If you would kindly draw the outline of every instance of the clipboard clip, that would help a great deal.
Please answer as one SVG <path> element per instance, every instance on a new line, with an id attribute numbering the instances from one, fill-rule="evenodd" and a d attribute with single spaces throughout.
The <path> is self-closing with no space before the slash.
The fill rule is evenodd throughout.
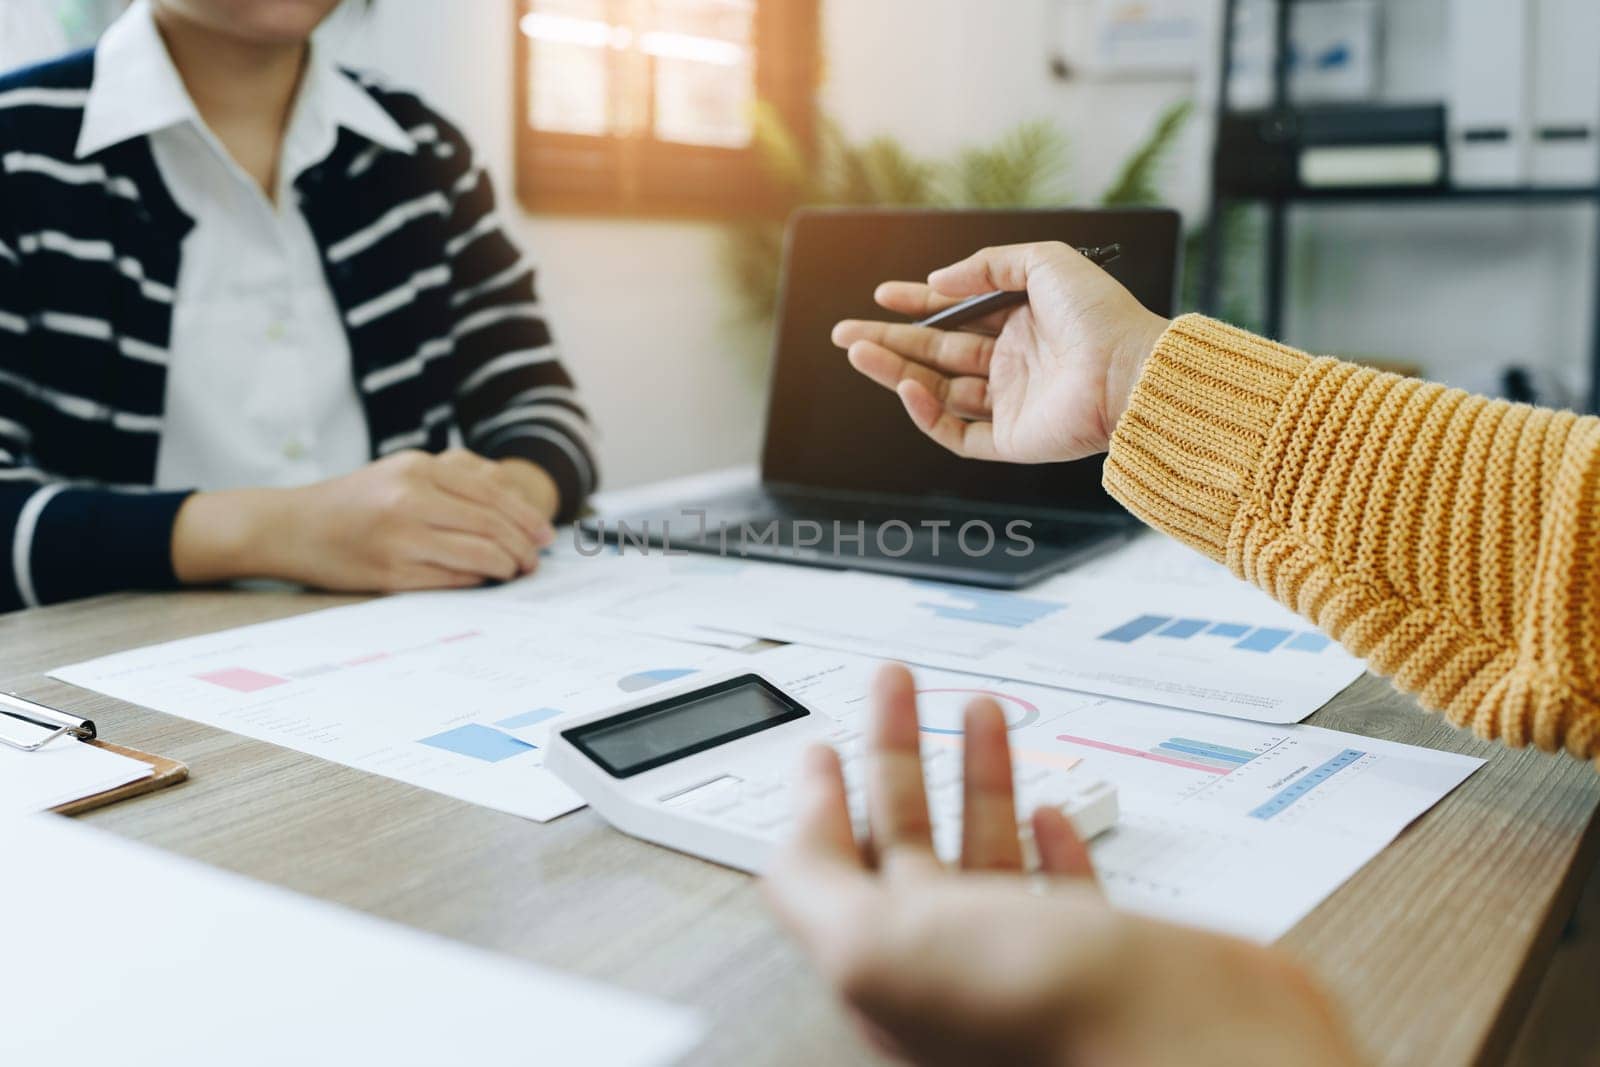
<path id="1" fill-rule="evenodd" d="M 63 735 L 71 735 L 81 740 L 93 740 L 97 735 L 95 724 L 90 720 L 74 716 L 9 693 L 0 693 L 0 744 L 26 752 L 36 751 Z M 34 728 L 23 736 L 11 731 L 22 723 Z"/>

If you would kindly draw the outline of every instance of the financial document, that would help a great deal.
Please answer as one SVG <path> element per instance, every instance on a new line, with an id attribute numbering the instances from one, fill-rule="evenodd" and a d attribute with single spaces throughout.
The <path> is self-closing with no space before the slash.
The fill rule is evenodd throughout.
<path id="1" fill-rule="evenodd" d="M 838 649 L 1268 723 L 1291 723 L 1303 720 L 1361 675 L 1364 665 L 1302 619 L 1260 591 L 1217 568 L 1209 580 L 1199 577 L 1213 565 L 1198 559 L 1196 580 L 1185 582 L 1138 581 L 1124 576 L 1061 576 L 1036 591 L 1005 592 L 927 581 L 851 573 L 825 574 L 803 583 L 754 573 L 740 584 L 736 598 L 696 592 L 699 623 L 760 637 Z"/>
<path id="2" fill-rule="evenodd" d="M 607 629 L 558 612 L 543 615 L 513 601 L 414 595 L 389 598 L 145 648 L 55 670 L 51 676 L 100 693 L 523 817 L 546 820 L 583 806 L 579 797 L 543 768 L 543 733 L 561 716 L 618 704 L 632 693 L 694 674 L 735 654 L 721 650 Z"/>
<path id="3" fill-rule="evenodd" d="M 479 950 L 258 883 L 52 816 L 0 819 L 8 873 L 0 882 L 0 914 L 11 917 L 1 941 L 7 965 L 0 968 L 0 1002 L 6 1006 L 0 1033 L 0 1063 L 23 1065 L 115 1064 L 124 1067 L 252 1067 L 298 1063 L 382 1064 L 397 1067 L 469 1064 L 479 1067 L 541 1067 L 552 1064 L 652 1067 L 680 1061 L 700 1038 L 702 1024 L 687 1011 Z"/>
<path id="4" fill-rule="evenodd" d="M 919 668 L 916 672 L 923 746 L 960 746 L 963 709 L 976 696 L 992 696 L 1006 713 L 1015 763 L 1065 771 L 1079 766 L 1117 785 L 1121 815 L 1118 826 L 1090 845 L 1097 873 L 1111 901 L 1128 910 L 1268 942 L 1280 937 L 1420 816 L 1483 764 L 1479 759 L 1303 725 L 1265 725 L 964 673 Z M 817 711 L 856 727 L 866 724 L 870 680 L 881 660 L 794 645 L 750 656 L 751 667 Z"/>
<path id="5" fill-rule="evenodd" d="M 436 598 L 460 609 L 483 603 L 498 611 L 526 614 L 531 617 L 579 620 L 586 626 L 734 649 L 748 645 L 757 638 L 702 624 L 699 606 L 736 598 L 751 581 L 765 588 L 781 588 L 804 582 L 817 573 L 810 569 L 679 552 L 667 556 L 654 548 L 649 556 L 636 549 L 623 550 L 584 541 L 581 551 L 577 542 L 565 539 L 544 554 L 538 573 L 520 580 L 478 590 L 414 594 L 418 598 Z"/>

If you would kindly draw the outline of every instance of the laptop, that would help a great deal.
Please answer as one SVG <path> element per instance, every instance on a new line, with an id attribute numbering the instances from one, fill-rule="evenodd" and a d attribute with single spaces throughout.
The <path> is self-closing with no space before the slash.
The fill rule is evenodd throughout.
<path id="1" fill-rule="evenodd" d="M 917 431 L 894 394 L 859 375 L 830 340 L 833 324 L 844 318 L 895 318 L 875 305 L 871 295 L 882 280 L 921 278 L 986 246 L 1054 240 L 1081 247 L 1120 244 L 1123 255 L 1107 268 L 1153 312 L 1172 314 L 1179 248 L 1179 216 L 1168 209 L 975 211 L 847 209 L 801 211 L 793 217 L 787 233 L 760 482 L 752 488 L 584 524 L 588 534 L 622 546 L 695 552 L 900 575 L 1000 589 L 1022 588 L 1124 541 L 1138 525 L 1101 487 L 1102 459 L 1027 467 L 968 460 L 950 454 Z"/>

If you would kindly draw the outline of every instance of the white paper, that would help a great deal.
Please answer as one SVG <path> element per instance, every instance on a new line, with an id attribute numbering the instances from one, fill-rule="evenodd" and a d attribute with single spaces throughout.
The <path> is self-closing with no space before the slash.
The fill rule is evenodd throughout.
<path id="1" fill-rule="evenodd" d="M 1185 574 L 1181 581 L 1134 580 L 1125 576 L 1151 548 L 1137 541 L 1128 562 L 1100 562 L 1097 578 L 1065 573 L 1036 590 L 1013 593 L 876 575 L 832 573 L 801 582 L 784 575 L 751 574 L 740 583 L 738 597 L 717 597 L 713 590 L 684 592 L 702 598 L 695 615 L 702 624 L 778 640 L 827 647 L 1263 722 L 1296 723 L 1315 711 L 1363 673 L 1363 664 L 1270 597 L 1202 559 L 1170 558 L 1166 566 Z"/>
<path id="2" fill-rule="evenodd" d="M 154 771 L 149 764 L 63 736 L 32 752 L 25 752 L 0 744 L 0 816 L 42 811 L 119 787 L 152 775 Z"/>
<path id="3" fill-rule="evenodd" d="M 1090 845 L 1098 876 L 1113 904 L 1128 910 L 1268 942 L 1283 935 L 1405 828 L 1485 762 L 1478 759 L 1303 725 L 1269 726 L 962 673 L 922 669 L 916 671 L 924 745 L 959 745 L 963 709 L 978 694 L 993 696 L 1006 712 L 1015 762 L 1068 770 L 1076 765 L 1117 785 L 1121 816 L 1117 827 Z M 750 656 L 751 667 L 811 707 L 851 725 L 864 726 L 870 681 L 881 660 L 795 645 Z"/>
<path id="4" fill-rule="evenodd" d="M 1157 584 L 1193 588 L 1214 588 L 1237 583 L 1225 566 L 1172 538 L 1154 531 L 1144 531 L 1124 544 L 1031 587 L 1028 592 L 1047 597 L 1058 596 L 1071 589 L 1074 582 L 1084 579 Z"/>
<path id="5" fill-rule="evenodd" d="M 0 914 L 9 915 L 0 970 L 0 1002 L 7 1006 L 0 1034 L 0 1062 L 35 1067 L 88 1064 L 160 1067 L 221 1064 L 243 1067 L 304 1063 L 383 1064 L 398 1067 L 582 1064 L 639 1067 L 675 1062 L 692 1048 L 703 1029 L 691 1013 L 256 883 L 49 815 L 0 821 L 7 874 L 0 881 Z"/>
<path id="6" fill-rule="evenodd" d="M 515 605 L 502 610 L 494 599 L 422 595 L 385 599 L 164 644 L 58 669 L 51 676 L 110 696 L 516 815 L 544 821 L 583 806 L 578 796 L 543 768 L 542 735 L 531 745 L 510 735 L 508 727 L 536 724 L 543 730 L 559 717 L 620 703 L 634 691 L 714 666 L 731 653 L 596 627 L 556 611 L 542 616 Z"/>
<path id="7" fill-rule="evenodd" d="M 600 544 L 583 535 L 583 541 L 565 540 L 545 553 L 538 573 L 516 581 L 479 590 L 415 594 L 438 599 L 460 610 L 474 610 L 479 604 L 533 618 L 577 620 L 586 626 L 731 649 L 743 648 L 757 638 L 700 624 L 698 609 L 704 602 L 735 596 L 748 580 L 771 576 L 773 580 L 802 580 L 816 572 L 803 568 L 675 551 L 669 556 L 660 549 L 641 550 Z M 578 536 L 563 530 L 563 538 Z"/>

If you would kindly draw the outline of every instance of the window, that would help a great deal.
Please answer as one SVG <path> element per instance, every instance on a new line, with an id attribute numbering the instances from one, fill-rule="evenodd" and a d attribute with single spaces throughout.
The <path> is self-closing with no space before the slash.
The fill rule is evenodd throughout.
<path id="1" fill-rule="evenodd" d="M 802 144 L 810 141 L 819 64 L 817 0 L 518 0 L 516 69 L 518 189 L 524 207 L 539 212 L 723 215 L 774 210 L 779 203 L 764 173 L 754 141 L 757 102 L 771 106 Z"/>

